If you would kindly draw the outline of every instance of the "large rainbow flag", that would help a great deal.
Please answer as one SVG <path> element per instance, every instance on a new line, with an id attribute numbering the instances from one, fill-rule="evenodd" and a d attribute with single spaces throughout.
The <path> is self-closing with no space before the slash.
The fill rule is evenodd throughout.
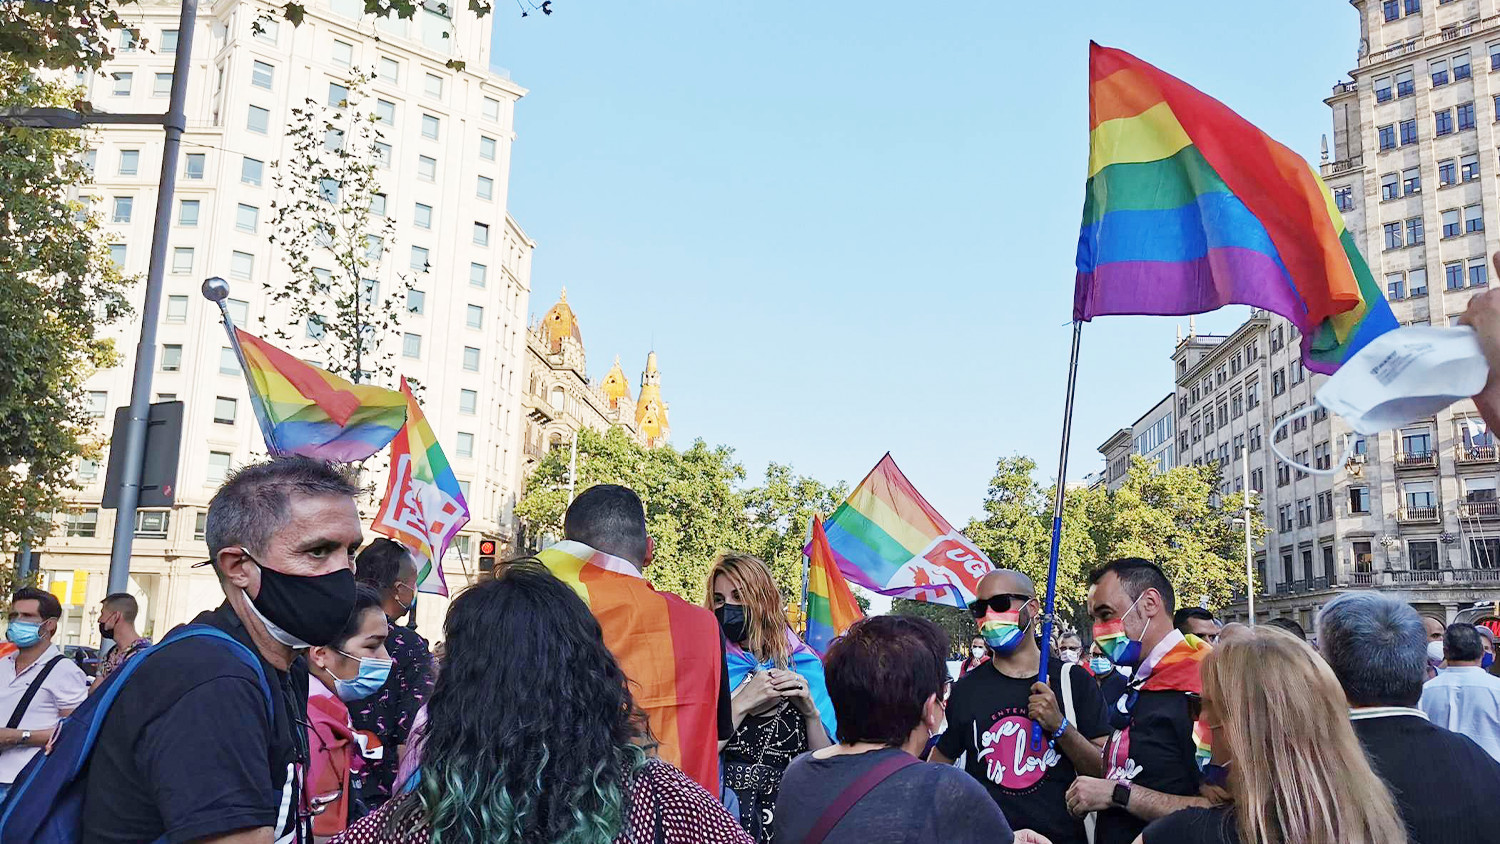
<path id="1" fill-rule="evenodd" d="M 1075 321 L 1110 314 L 1189 315 L 1236 303 L 1265 308 L 1290 320 L 1301 331 L 1304 366 L 1329 374 L 1372 339 L 1398 325 L 1322 180 L 1303 159 L 1209 96 L 1123 51 L 1090 45 L 1090 155 L 1085 205 L 1076 261 Z"/>
<path id="2" fill-rule="evenodd" d="M 957 531 L 917 492 L 887 453 L 824 524 L 829 550 L 841 573 L 851 582 L 885 595 L 947 604 L 961 607 L 973 599 L 978 580 L 993 567 L 985 554 Z M 804 553 L 811 553 L 811 543 Z"/>
<path id="3" fill-rule="evenodd" d="M 407 402 L 401 393 L 376 386 L 356 385 L 325 370 L 302 361 L 279 348 L 238 328 L 233 329 L 243 361 L 252 406 L 271 454 L 294 454 L 340 462 L 364 460 L 388 444 L 406 422 Z"/>
<path id="4" fill-rule="evenodd" d="M 814 516 L 808 555 L 807 610 L 805 643 L 820 654 L 825 654 L 834 640 L 845 633 L 852 624 L 864 616 L 833 555 L 821 518 Z"/>
<path id="5" fill-rule="evenodd" d="M 448 591 L 440 564 L 454 536 L 471 519 L 466 500 L 431 427 L 403 376 L 400 389 L 406 403 L 406 422 L 392 442 L 390 470 L 386 494 L 372 527 L 374 531 L 387 535 L 407 546 L 418 563 L 418 591 L 446 595 Z"/>
<path id="6" fill-rule="evenodd" d="M 572 586 L 588 605 L 599 622 L 605 642 L 628 679 L 635 703 L 646 712 L 661 758 L 673 764 L 715 796 L 719 794 L 718 701 L 724 666 L 720 628 L 713 614 L 675 595 L 654 590 L 633 564 L 574 541 L 563 541 L 540 552 L 537 557 L 555 576 Z"/>

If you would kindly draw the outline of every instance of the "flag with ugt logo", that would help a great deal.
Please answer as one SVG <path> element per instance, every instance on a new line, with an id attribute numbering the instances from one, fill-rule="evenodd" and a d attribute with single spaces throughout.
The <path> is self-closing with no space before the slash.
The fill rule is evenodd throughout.
<path id="1" fill-rule="evenodd" d="M 466 501 L 446 458 L 407 383 L 403 377 L 400 388 L 407 402 L 407 421 L 392 442 L 390 471 L 387 490 L 373 529 L 405 545 L 412 553 L 418 568 L 418 591 L 446 595 L 448 591 L 440 563 L 453 539 L 470 518 Z"/>
<path id="2" fill-rule="evenodd" d="M 994 566 L 973 543 L 956 530 L 916 491 L 888 453 L 824 524 L 829 549 L 846 580 L 885 595 L 963 607 L 974 598 L 978 580 Z"/>

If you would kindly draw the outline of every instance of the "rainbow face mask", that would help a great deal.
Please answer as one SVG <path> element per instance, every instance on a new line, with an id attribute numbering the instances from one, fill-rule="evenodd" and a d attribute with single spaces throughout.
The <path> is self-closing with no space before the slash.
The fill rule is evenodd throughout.
<path id="1" fill-rule="evenodd" d="M 1005 612 L 987 611 L 979 623 L 979 631 L 989 647 L 996 653 L 1003 656 L 1014 652 L 1022 641 L 1025 631 L 1019 624 L 1020 611 L 1018 609 Z"/>
<path id="2" fill-rule="evenodd" d="M 1094 639 L 1114 664 L 1134 667 L 1138 666 L 1143 656 L 1142 644 L 1140 640 L 1130 638 L 1125 631 L 1124 620 L 1135 608 L 1140 599 L 1138 598 L 1124 614 L 1107 622 L 1095 623 L 1092 628 Z"/>

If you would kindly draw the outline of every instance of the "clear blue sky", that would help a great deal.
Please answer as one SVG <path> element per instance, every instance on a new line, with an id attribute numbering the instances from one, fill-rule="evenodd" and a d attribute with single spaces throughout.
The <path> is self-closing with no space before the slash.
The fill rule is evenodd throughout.
<path id="1" fill-rule="evenodd" d="M 977 513 L 997 457 L 1019 452 L 1037 459 L 1044 483 L 1055 475 L 1087 140 L 1087 46 L 1090 39 L 1133 52 L 1215 96 L 1314 162 L 1331 121 L 1322 99 L 1355 62 L 1359 22 L 1348 3 L 1304 0 L 1029 3 L 998 2 L 555 0 L 555 15 L 521 18 L 514 4 L 497 3 L 495 61 L 531 92 L 518 106 L 509 209 L 536 241 L 531 310 L 540 313 L 566 284 L 598 380 L 618 353 L 635 379 L 653 342 L 659 354 L 675 443 L 699 439 L 731 445 L 754 477 L 773 459 L 822 479 L 856 481 L 889 449 L 918 488 L 955 524 Z M 1097 446 L 1171 390 L 1172 318 L 1109 317 L 1085 325 L 1069 478 L 1100 468 Z M 1245 312 L 1200 317 L 1198 328 L 1227 329 Z"/>

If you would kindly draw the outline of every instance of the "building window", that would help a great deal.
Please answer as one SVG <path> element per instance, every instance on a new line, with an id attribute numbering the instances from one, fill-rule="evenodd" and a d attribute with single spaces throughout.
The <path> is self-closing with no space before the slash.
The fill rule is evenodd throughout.
<path id="1" fill-rule="evenodd" d="M 1278 529 L 1283 532 L 1288 531 L 1292 529 L 1292 505 L 1280 505 L 1278 508 Z M 1287 579 L 1290 580 L 1290 555 L 1286 555 L 1286 563 Z"/>
<path id="2" fill-rule="evenodd" d="M 1403 195 L 1408 195 L 1419 193 L 1421 189 L 1420 168 L 1415 167 L 1406 169 L 1402 173 L 1402 179 Z"/>
<path id="3" fill-rule="evenodd" d="M 162 348 L 162 353 L 160 369 L 164 372 L 175 372 L 180 371 L 182 363 L 182 357 L 183 347 L 179 344 L 164 344 Z"/>
<path id="4" fill-rule="evenodd" d="M 1320 523 L 1332 520 L 1333 516 L 1333 494 L 1330 490 L 1317 494 L 1317 518 Z"/>
<path id="5" fill-rule="evenodd" d="M 486 265 L 478 263 L 471 263 L 469 282 L 472 286 L 479 288 L 485 288 L 487 280 L 487 269 Z"/>
<path id="6" fill-rule="evenodd" d="M 383 237 L 371 234 L 367 234 L 365 238 L 365 250 L 366 258 L 373 262 L 378 262 L 381 258 L 383 254 Z"/>
<path id="7" fill-rule="evenodd" d="M 1399 125 L 1400 129 L 1400 141 L 1402 146 L 1418 143 L 1417 122 L 1414 118 L 1402 121 Z"/>
<path id="8" fill-rule="evenodd" d="M 1484 231 L 1483 210 L 1482 205 L 1476 205 L 1467 206 L 1463 209 L 1464 225 L 1464 231 L 1467 233 Z"/>
<path id="9" fill-rule="evenodd" d="M 1259 395 L 1259 381 L 1248 384 L 1246 387 L 1246 405 L 1247 409 L 1253 409 L 1259 406 L 1260 402 Z"/>
<path id="10" fill-rule="evenodd" d="M 484 176 L 477 176 L 476 196 L 482 200 L 491 200 L 493 197 L 493 187 L 494 183 L 492 178 Z"/>
<path id="11" fill-rule="evenodd" d="M 1397 145 L 1396 134 L 1396 129 L 1394 125 L 1386 125 L 1378 127 L 1378 145 L 1380 150 L 1383 151 L 1394 149 Z"/>
<path id="12" fill-rule="evenodd" d="M 121 150 L 119 159 L 119 163 L 117 173 L 122 176 L 132 176 L 137 175 L 139 166 L 140 154 L 139 150 Z"/>
<path id="13" fill-rule="evenodd" d="M 1441 111 L 1435 112 L 1435 134 L 1438 136 L 1445 136 L 1454 132 L 1453 116 L 1451 110 L 1446 109 Z"/>
<path id="14" fill-rule="evenodd" d="M 426 272 L 430 269 L 429 256 L 429 250 L 423 247 L 411 246 L 410 264 L 410 268 L 418 272 Z"/>
<path id="15" fill-rule="evenodd" d="M 328 88 L 327 105 L 331 107 L 345 107 L 348 103 L 349 90 L 347 86 L 337 83 L 330 83 Z"/>
<path id="16" fill-rule="evenodd" d="M 375 215 L 383 217 L 386 216 L 388 197 L 382 193 L 372 193 L 370 201 L 370 212 Z"/>
<path id="17" fill-rule="evenodd" d="M 394 125 L 395 121 L 395 104 L 389 100 L 378 99 L 376 103 L 374 114 L 377 122 L 388 125 Z"/>
<path id="18" fill-rule="evenodd" d="M 476 305 L 470 304 L 466 306 L 466 324 L 469 328 L 480 329 L 483 327 L 483 307 Z"/>
<path id="19" fill-rule="evenodd" d="M 474 437 L 472 433 L 462 432 L 457 432 L 456 439 L 455 449 L 457 456 L 467 458 L 473 458 L 473 453 Z"/>
<path id="20" fill-rule="evenodd" d="M 172 268 L 171 270 L 173 274 L 188 274 L 192 272 L 194 259 L 194 249 L 190 247 L 174 247 L 172 259 Z"/>
<path id="21" fill-rule="evenodd" d="M 1459 104 L 1457 107 L 1457 129 L 1462 130 L 1474 129 L 1476 123 L 1475 104 L 1471 102 Z"/>
<path id="22" fill-rule="evenodd" d="M 421 133 L 424 138 L 435 140 L 439 139 L 440 127 L 440 120 L 435 116 L 423 113 L 421 121 Z"/>
<path id="23" fill-rule="evenodd" d="M 221 347 L 219 366 L 219 374 L 230 375 L 238 375 L 240 371 L 237 357 L 232 347 Z"/>
<path id="24" fill-rule="evenodd" d="M 1411 96 L 1415 93 L 1414 74 L 1414 70 L 1408 69 L 1396 73 L 1394 76 L 1396 88 L 1396 96 L 1401 97 Z"/>
<path id="25" fill-rule="evenodd" d="M 1472 74 L 1470 56 L 1468 52 L 1453 56 L 1452 63 L 1453 77 L 1455 81 L 1459 81 L 1471 78 Z"/>
<path id="26" fill-rule="evenodd" d="M 1272 392 L 1273 396 L 1280 396 L 1285 392 L 1286 388 L 1285 374 L 1284 370 L 1279 369 L 1272 374 Z"/>
<path id="27" fill-rule="evenodd" d="M 251 132 L 264 135 L 268 134 L 269 122 L 269 113 L 267 109 L 252 105 L 248 107 L 246 129 Z"/>
<path id="28" fill-rule="evenodd" d="M 154 74 L 152 97 L 162 98 L 170 96 L 173 76 L 171 72 Z"/>
<path id="29" fill-rule="evenodd" d="M 488 246 L 489 242 L 489 225 L 478 222 L 474 222 L 472 238 L 475 244 L 481 246 Z"/>
<path id="30" fill-rule="evenodd" d="M 1387 76 L 1374 79 L 1373 85 L 1374 91 L 1376 96 L 1377 102 L 1382 103 L 1387 102 L 1393 99 L 1392 77 Z"/>
<path id="31" fill-rule="evenodd" d="M 1425 235 L 1422 217 L 1409 218 L 1406 222 L 1406 243 L 1411 246 L 1420 245 L 1425 242 Z"/>
<path id="32" fill-rule="evenodd" d="M 1413 297 L 1427 294 L 1427 277 L 1425 268 L 1418 268 L 1408 271 L 1408 294 Z"/>
<path id="33" fill-rule="evenodd" d="M 374 144 L 378 166 L 382 169 L 390 169 L 392 160 L 392 146 L 388 143 L 377 141 Z"/>
<path id="34" fill-rule="evenodd" d="M 237 400 L 232 397 L 216 397 L 214 413 L 214 423 L 230 425 L 235 424 L 237 413 Z"/>
<path id="35" fill-rule="evenodd" d="M 1421 571 L 1433 571 L 1438 569 L 1438 543 L 1434 540 L 1410 540 L 1408 544 L 1408 552 L 1412 570 Z"/>
<path id="36" fill-rule="evenodd" d="M 236 229 L 243 232 L 254 233 L 258 226 L 258 207 L 241 203 L 237 205 L 236 214 Z"/>
<path id="37" fill-rule="evenodd" d="M 393 84 L 399 83 L 400 71 L 400 63 L 392 58 L 381 56 L 378 63 L 377 75 L 382 79 Z"/>
<path id="38" fill-rule="evenodd" d="M 414 225 L 423 229 L 432 229 L 432 206 L 421 203 L 416 203 L 414 214 Z"/>
<path id="39" fill-rule="evenodd" d="M 1384 236 L 1384 249 L 1389 250 L 1401 248 L 1403 244 L 1402 224 L 1398 222 L 1384 224 L 1383 228 Z"/>
<path id="40" fill-rule="evenodd" d="M 437 162 L 435 158 L 423 155 L 419 157 L 417 173 L 420 180 L 431 182 L 435 181 Z"/>
<path id="41" fill-rule="evenodd" d="M 1442 160 L 1438 163 L 1439 187 L 1452 185 L 1456 183 L 1456 165 L 1453 159 Z"/>
<path id="42" fill-rule="evenodd" d="M 179 39 L 179 30 L 175 29 L 162 30 L 162 34 L 159 45 L 161 53 L 169 55 L 175 54 Z"/>
<path id="43" fill-rule="evenodd" d="M 1480 175 L 1478 153 L 1463 155 L 1460 160 L 1460 177 L 1462 181 L 1467 182 L 1474 181 L 1478 179 Z"/>
<path id="44" fill-rule="evenodd" d="M 103 391 L 90 391 L 87 396 L 87 415 L 91 418 L 100 419 L 104 418 L 106 414 L 108 394 Z"/>
<path id="45" fill-rule="evenodd" d="M 276 19 L 256 18 L 252 27 L 252 34 L 254 38 L 273 44 L 277 42 L 279 34 L 279 23 Z"/>
<path id="46" fill-rule="evenodd" d="M 1432 87 L 1439 87 L 1449 83 L 1448 62 L 1444 59 L 1438 59 L 1429 62 L 1429 69 Z"/>
<path id="47" fill-rule="evenodd" d="M 1262 429 L 1260 425 L 1254 425 L 1249 428 L 1248 451 L 1253 452 L 1258 451 L 1262 446 Z"/>
<path id="48" fill-rule="evenodd" d="M 256 59 L 252 63 L 251 86 L 269 90 L 273 88 L 274 67 L 270 64 Z"/>
<path id="49" fill-rule="evenodd" d="M 131 222 L 133 211 L 133 197 L 113 197 L 112 223 L 127 223 Z"/>
<path id="50" fill-rule="evenodd" d="M 225 300 L 226 308 L 232 322 L 238 326 L 243 326 L 248 325 L 249 320 L 248 311 L 248 302 L 231 298 Z"/>
<path id="51" fill-rule="evenodd" d="M 477 391 L 468 389 L 460 389 L 459 404 L 459 413 L 467 415 L 474 415 L 477 411 Z"/>
<path id="52" fill-rule="evenodd" d="M 403 356 L 410 358 L 420 358 L 422 341 L 421 335 L 409 332 L 403 333 Z"/>
<path id="53" fill-rule="evenodd" d="M 1314 444 L 1313 454 L 1314 458 L 1314 467 L 1325 470 L 1331 468 L 1331 447 L 1329 442 Z"/>
<path id="54" fill-rule="evenodd" d="M 498 122 L 500 119 L 500 104 L 498 100 L 485 96 L 482 101 L 482 115 L 484 119 L 493 122 Z"/>
<path id="55" fill-rule="evenodd" d="M 133 80 L 133 73 L 129 72 L 117 72 L 111 74 L 113 82 L 112 93 L 115 96 L 129 96 L 131 92 Z"/>
<path id="56" fill-rule="evenodd" d="M 421 290 L 412 289 L 407 291 L 407 308 L 408 312 L 420 315 L 425 313 L 425 292 Z"/>
<path id="57" fill-rule="evenodd" d="M 1483 258 L 1470 259 L 1468 267 L 1470 287 L 1482 287 L 1487 286 L 1487 276 L 1488 268 L 1487 261 Z"/>
<path id="58" fill-rule="evenodd" d="M 1400 176 L 1395 173 L 1383 174 L 1381 180 L 1381 197 L 1383 201 L 1393 200 L 1400 197 Z"/>
<path id="59" fill-rule="evenodd" d="M 96 536 L 98 516 L 99 512 L 98 508 L 86 508 L 79 510 L 69 511 L 66 516 L 66 522 L 65 535 L 71 537 L 92 538 Z"/>
<path id="60" fill-rule="evenodd" d="M 124 244 L 110 244 L 108 247 L 111 260 L 117 267 L 123 269 L 127 256 L 127 246 Z"/>
<path id="61" fill-rule="evenodd" d="M 489 161 L 496 161 L 497 153 L 497 143 L 496 139 L 486 136 L 481 136 L 479 152 L 481 159 Z"/>
<path id="62" fill-rule="evenodd" d="M 1462 232 L 1460 217 L 1460 211 L 1456 209 L 1442 211 L 1442 229 L 1443 237 L 1446 238 L 1459 236 Z"/>
<path id="63" fill-rule="evenodd" d="M 230 273 L 234 278 L 247 279 L 252 278 L 254 273 L 254 256 L 248 253 L 237 251 L 231 253 Z"/>
<path id="64" fill-rule="evenodd" d="M 178 225 L 181 227 L 194 227 L 198 225 L 200 213 L 200 200 L 181 200 L 179 207 L 179 212 Z"/>
<path id="65" fill-rule="evenodd" d="M 462 366 L 465 371 L 471 371 L 475 372 L 479 371 L 480 365 L 480 349 L 476 347 L 464 346 L 462 356 Z"/>
<path id="66" fill-rule="evenodd" d="M 308 338 L 315 339 L 320 339 L 324 337 L 326 333 L 326 327 L 323 317 L 317 314 L 310 314 L 307 319 L 305 330 Z"/>
<path id="67" fill-rule="evenodd" d="M 331 59 L 334 64 L 347 68 L 352 66 L 353 62 L 353 44 L 339 40 L 334 40 L 332 44 Z"/>
<path id="68" fill-rule="evenodd" d="M 263 181 L 263 175 L 264 163 L 256 158 L 242 157 L 241 182 L 254 186 L 261 186 Z"/>
<path id="69" fill-rule="evenodd" d="M 1400 0 L 1384 0 L 1383 5 L 1383 11 L 1385 22 L 1391 22 L 1397 20 L 1400 15 Z"/>
<path id="70" fill-rule="evenodd" d="M 426 73 L 424 79 L 424 92 L 426 96 L 438 99 L 442 99 L 444 87 L 444 81 L 443 77 L 430 73 Z"/>
<path id="71" fill-rule="evenodd" d="M 136 514 L 136 521 L 134 534 L 135 538 L 150 539 L 167 539 L 170 523 L 170 510 L 138 510 Z"/>
<path id="72" fill-rule="evenodd" d="M 206 479 L 209 484 L 220 484 L 227 478 L 231 468 L 231 453 L 216 451 L 210 451 L 207 468 Z"/>
<path id="73" fill-rule="evenodd" d="M 184 295 L 172 295 L 167 297 L 164 321 L 171 323 L 182 323 L 186 321 L 188 309 L 189 297 Z"/>

